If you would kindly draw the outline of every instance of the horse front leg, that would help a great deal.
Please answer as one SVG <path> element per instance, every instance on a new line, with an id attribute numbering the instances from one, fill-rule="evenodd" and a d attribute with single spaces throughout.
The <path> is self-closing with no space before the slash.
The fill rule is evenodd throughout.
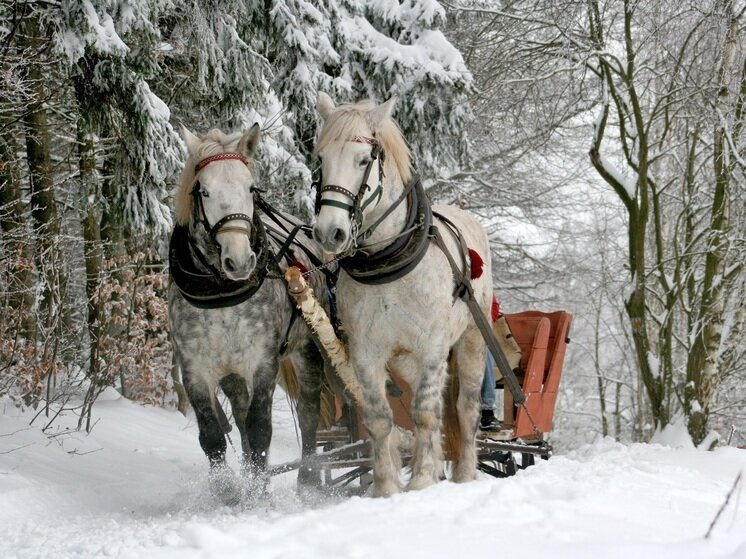
<path id="1" fill-rule="evenodd" d="M 242 377 L 236 374 L 232 374 L 221 379 L 220 386 L 223 391 L 230 401 L 233 417 L 240 434 L 242 451 L 242 468 L 245 467 L 249 457 L 249 448 L 250 448 L 246 426 L 246 420 L 251 398 L 246 380 Z"/>
<path id="2" fill-rule="evenodd" d="M 249 459 L 245 472 L 248 476 L 250 484 L 249 493 L 257 495 L 266 491 L 269 481 L 266 470 L 269 450 L 272 434 L 272 403 L 275 384 L 275 375 L 268 376 L 264 375 L 256 379 L 253 393 L 246 421 L 247 436 L 249 444 Z M 274 371 L 278 370 L 274 362 Z"/>
<path id="3" fill-rule="evenodd" d="M 200 375 L 195 374 L 182 366 L 184 386 L 191 404 L 195 412 L 199 430 L 199 443 L 210 463 L 209 483 L 212 493 L 227 505 L 236 505 L 240 500 L 240 492 L 235 476 L 225 462 L 225 455 L 227 446 L 225 436 L 214 407 L 214 388 Z"/>
<path id="4" fill-rule="evenodd" d="M 412 464 L 412 475 L 407 490 L 419 490 L 438 482 L 443 470 L 443 456 L 440 431 L 443 411 L 443 389 L 446 378 L 446 359 L 444 355 L 439 359 L 427 359 L 423 365 L 422 374 L 416 388 L 412 409 L 414 422 L 416 427 L 414 452 Z"/>
<path id="5" fill-rule="evenodd" d="M 363 422 L 369 433 L 371 440 L 373 455 L 373 496 L 380 497 L 387 497 L 400 491 L 399 473 L 401 466 L 401 460 L 397 443 L 398 439 L 393 432 L 393 413 L 386 397 L 385 383 L 387 376 L 385 372 L 385 363 L 381 362 L 372 367 L 356 367 L 363 394 Z"/>

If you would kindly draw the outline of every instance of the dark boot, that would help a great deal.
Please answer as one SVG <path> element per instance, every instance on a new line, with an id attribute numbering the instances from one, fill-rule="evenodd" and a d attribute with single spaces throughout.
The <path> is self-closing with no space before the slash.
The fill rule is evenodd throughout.
<path id="1" fill-rule="evenodd" d="M 481 411 L 481 416 L 479 428 L 481 431 L 490 432 L 496 432 L 501 430 L 501 426 L 494 413 L 493 409 L 486 409 Z"/>

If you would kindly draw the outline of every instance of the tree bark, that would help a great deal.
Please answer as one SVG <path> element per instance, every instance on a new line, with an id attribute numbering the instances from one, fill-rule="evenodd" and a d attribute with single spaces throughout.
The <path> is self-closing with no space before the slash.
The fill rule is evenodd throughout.
<path id="1" fill-rule="evenodd" d="M 7 241 L 6 248 L 12 263 L 11 279 L 8 288 L 10 294 L 8 302 L 18 313 L 18 326 L 22 335 L 28 339 L 36 339 L 35 318 L 31 315 L 34 301 L 33 285 L 33 253 L 25 231 L 24 205 L 21 197 L 20 176 L 17 159 L 18 147 L 12 135 L 8 134 L 5 138 L 0 139 L 0 230 Z"/>
<path id="2" fill-rule="evenodd" d="M 125 234 L 121 208 L 118 197 L 118 185 L 115 174 L 116 162 L 116 153 L 108 153 L 105 159 L 103 167 L 102 194 L 103 205 L 101 219 L 101 235 L 106 260 L 117 260 L 127 255 L 127 249 L 125 241 Z"/>
<path id="3" fill-rule="evenodd" d="M 77 131 L 81 196 L 82 205 L 84 209 L 81 225 L 84 243 L 84 257 L 86 274 L 87 322 L 89 337 L 89 367 L 88 374 L 91 379 L 98 379 L 100 340 L 103 317 L 100 288 L 103 269 L 103 252 L 100 228 L 100 214 L 98 210 L 99 192 L 99 183 L 96 163 L 95 144 L 91 133 L 84 118 L 79 118 Z"/>
<path id="4" fill-rule="evenodd" d="M 26 146 L 26 156 L 28 168 L 31 194 L 30 199 L 33 233 L 36 244 L 36 265 L 44 282 L 40 309 L 44 326 L 49 330 L 59 317 L 63 284 L 62 272 L 59 268 L 61 261 L 58 254 L 57 238 L 59 233 L 59 223 L 54 188 L 54 172 L 51 164 L 49 127 L 46 103 L 49 91 L 45 87 L 46 81 L 40 56 L 33 56 L 27 67 L 27 78 L 32 96 L 32 101 L 23 118 Z M 36 16 L 29 15 L 24 27 L 26 37 L 24 46 L 30 51 L 40 49 L 42 45 Z"/>
<path id="5" fill-rule="evenodd" d="M 732 0 L 725 0 L 721 5 L 728 24 L 719 74 L 719 81 L 714 113 L 715 121 L 713 153 L 715 185 L 709 227 L 709 244 L 706 256 L 701 301 L 695 330 L 696 336 L 688 357 L 687 368 L 687 381 L 684 393 L 684 410 L 688 420 L 688 430 L 695 444 L 702 442 L 707 434 L 710 407 L 721 378 L 720 362 L 720 349 L 725 318 L 725 267 L 730 245 L 728 233 L 730 227 L 729 194 L 733 162 L 727 135 L 732 124 L 731 120 L 733 100 L 742 88 L 743 75 L 738 71 L 739 53 L 739 23 L 736 17 Z"/>

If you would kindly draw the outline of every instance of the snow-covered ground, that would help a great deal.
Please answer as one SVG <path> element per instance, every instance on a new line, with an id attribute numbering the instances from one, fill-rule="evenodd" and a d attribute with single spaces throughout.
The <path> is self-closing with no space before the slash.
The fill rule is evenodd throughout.
<path id="1" fill-rule="evenodd" d="M 736 491 L 708 539 L 703 538 L 739 472 L 746 470 L 746 451 L 728 447 L 705 453 L 687 446 L 623 445 L 606 440 L 538 464 L 512 478 L 499 480 L 485 476 L 465 486 L 444 482 L 422 492 L 402 494 L 389 499 L 323 497 L 301 500 L 294 492 L 292 473 L 274 479 L 269 501 L 230 509 L 216 503 L 207 492 L 205 476 L 207 465 L 198 444 L 196 425 L 176 412 L 143 407 L 117 397 L 113 392 L 107 392 L 93 411 L 98 421 L 90 436 L 62 432 L 51 439 L 27 423 L 32 416 L 20 413 L 7 401 L 0 400 L 0 553 L 3 558 L 65 557 L 234 558 L 320 559 L 339 558 L 474 558 L 501 557 L 657 559 L 707 557 L 746 558 L 746 498 Z M 277 392 L 271 461 L 278 462 L 295 458 L 298 447 L 292 418 L 281 392 Z M 63 428 L 70 417 L 56 423 Z"/>

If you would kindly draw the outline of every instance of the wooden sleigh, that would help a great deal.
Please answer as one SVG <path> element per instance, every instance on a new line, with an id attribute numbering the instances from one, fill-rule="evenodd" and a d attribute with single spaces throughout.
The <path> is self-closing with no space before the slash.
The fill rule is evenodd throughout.
<path id="1" fill-rule="evenodd" d="M 565 311 L 546 313 L 537 310 L 505 315 L 513 337 L 521 349 L 520 367 L 523 373 L 519 378 L 526 400 L 523 406 L 515 406 L 510 391 L 504 389 L 502 379 L 498 379 L 496 389 L 503 389 L 503 406 L 502 430 L 495 433 L 479 432 L 477 438 L 478 467 L 481 471 L 497 477 L 507 477 L 535 463 L 535 455 L 547 460 L 553 451 L 547 439 L 551 429 L 560 381 L 562 374 L 572 315 Z M 270 468 L 273 475 L 301 467 L 313 468 L 323 471 L 325 484 L 331 487 L 345 486 L 358 479 L 362 488 L 369 483 L 372 466 L 367 432 L 363 424 L 361 410 L 335 399 L 335 421 L 333 427 L 317 431 L 319 453 L 302 461 L 298 460 Z M 415 430 L 411 415 L 412 393 L 407 383 L 392 372 L 388 390 L 388 399 L 393 413 L 395 425 L 405 434 Z"/>

